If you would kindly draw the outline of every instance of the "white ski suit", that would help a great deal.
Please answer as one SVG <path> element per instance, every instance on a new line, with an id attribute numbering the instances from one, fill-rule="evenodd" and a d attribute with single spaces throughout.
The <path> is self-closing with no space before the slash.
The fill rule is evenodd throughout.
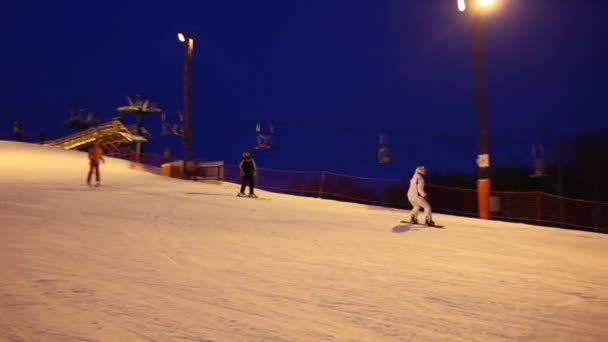
<path id="1" fill-rule="evenodd" d="M 424 177 L 417 172 L 415 172 L 410 181 L 410 185 L 407 194 L 408 201 L 409 201 L 413 208 L 410 214 L 417 219 L 418 215 L 421 208 L 423 208 L 425 213 L 426 218 L 430 221 L 432 221 L 432 213 L 431 206 L 425 198 L 427 195 L 424 188 L 425 184 Z"/>

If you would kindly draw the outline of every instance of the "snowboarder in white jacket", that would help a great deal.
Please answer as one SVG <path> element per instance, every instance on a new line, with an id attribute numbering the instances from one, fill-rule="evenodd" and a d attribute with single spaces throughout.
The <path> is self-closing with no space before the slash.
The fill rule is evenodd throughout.
<path id="1" fill-rule="evenodd" d="M 420 166 L 415 169 L 415 172 L 411 179 L 407 195 L 408 200 L 412 206 L 410 222 L 414 224 L 418 224 L 418 214 L 421 208 L 423 208 L 425 213 L 425 224 L 429 226 L 434 226 L 435 224 L 432 219 L 432 212 L 431 207 L 428 201 L 428 196 L 425 190 L 425 180 L 424 178 L 426 171 L 424 166 Z"/>

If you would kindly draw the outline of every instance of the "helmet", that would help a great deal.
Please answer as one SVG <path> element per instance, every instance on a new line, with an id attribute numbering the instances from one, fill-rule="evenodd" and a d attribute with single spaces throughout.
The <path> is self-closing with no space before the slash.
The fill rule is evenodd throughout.
<path id="1" fill-rule="evenodd" d="M 426 170 L 424 166 L 418 166 L 415 171 L 415 172 L 424 176 L 426 172 Z"/>

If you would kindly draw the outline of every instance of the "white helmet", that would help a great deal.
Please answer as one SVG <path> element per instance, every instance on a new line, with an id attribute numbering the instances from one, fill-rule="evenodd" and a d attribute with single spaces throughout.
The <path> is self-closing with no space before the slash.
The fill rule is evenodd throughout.
<path id="1" fill-rule="evenodd" d="M 424 176 L 426 172 L 426 170 L 424 166 L 420 166 L 416 168 L 415 172 Z"/>

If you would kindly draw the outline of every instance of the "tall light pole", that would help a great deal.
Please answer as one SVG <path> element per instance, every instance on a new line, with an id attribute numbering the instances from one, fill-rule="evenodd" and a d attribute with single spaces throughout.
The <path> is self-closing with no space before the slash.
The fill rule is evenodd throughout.
<path id="1" fill-rule="evenodd" d="M 487 87 L 485 71 L 485 62 L 483 40 L 483 19 L 484 13 L 490 9 L 495 4 L 495 0 L 458 0 L 458 7 L 459 11 L 468 13 L 472 19 L 472 47 L 473 83 L 476 117 L 478 127 L 477 132 L 478 154 L 476 162 L 478 166 L 478 178 L 477 185 L 479 217 L 483 219 L 490 219 L 490 206 L 489 204 L 491 184 L 490 177 L 490 164 L 489 131 L 487 101 Z"/>
<path id="2" fill-rule="evenodd" d="M 192 128 L 191 124 L 192 106 L 191 92 L 192 74 L 192 68 L 193 52 L 195 32 L 191 32 L 186 34 L 178 33 L 178 40 L 184 43 L 185 54 L 184 69 L 184 131 L 183 135 L 184 143 L 183 178 L 191 178 L 189 167 L 192 161 Z"/>

